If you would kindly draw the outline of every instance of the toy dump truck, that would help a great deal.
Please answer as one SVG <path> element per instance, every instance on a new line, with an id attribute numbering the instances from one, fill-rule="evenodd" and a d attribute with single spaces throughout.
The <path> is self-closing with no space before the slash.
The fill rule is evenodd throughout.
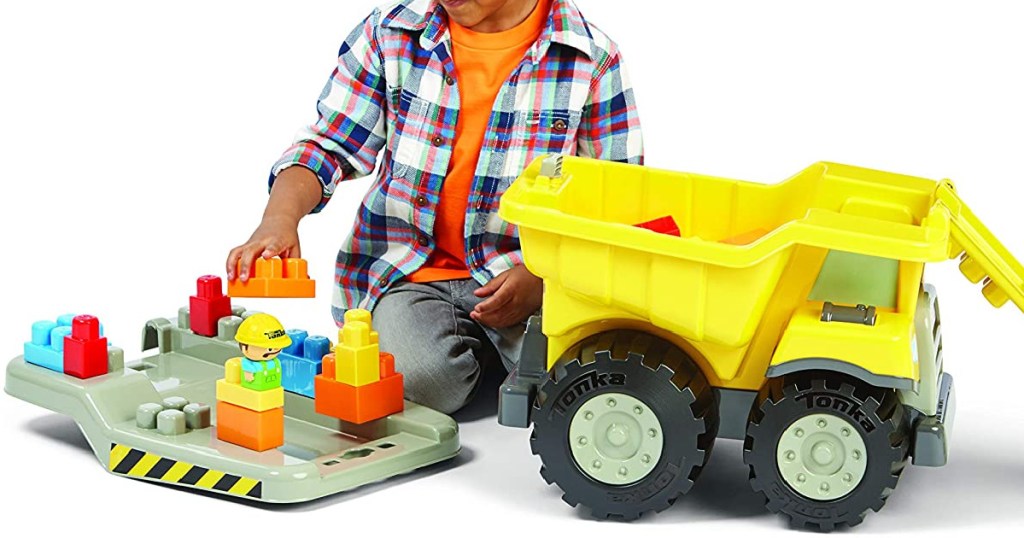
<path id="1" fill-rule="evenodd" d="M 587 507 L 597 516 L 628 519 L 665 508 L 693 486 L 718 437 L 742 440 L 752 488 L 765 496 L 767 509 L 788 515 L 793 523 L 823 530 L 860 523 L 869 509 L 880 510 L 906 465 L 940 466 L 946 464 L 954 411 L 953 381 L 943 368 L 941 324 L 935 289 L 922 281 L 924 264 L 959 257 L 961 270 L 997 308 L 1008 300 L 1023 308 L 1022 267 L 962 203 L 949 183 L 829 163 L 816 164 L 780 184 L 767 185 L 556 155 L 533 163 L 503 196 L 500 215 L 519 227 L 526 267 L 544 280 L 543 316 L 530 319 L 519 365 L 502 387 L 499 421 L 508 426 L 533 427 L 531 446 L 543 461 L 542 476 L 562 488 L 566 502 Z"/>

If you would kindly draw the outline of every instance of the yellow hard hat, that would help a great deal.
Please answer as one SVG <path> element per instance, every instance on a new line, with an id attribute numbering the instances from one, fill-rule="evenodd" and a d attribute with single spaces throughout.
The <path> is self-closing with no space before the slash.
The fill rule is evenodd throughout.
<path id="1" fill-rule="evenodd" d="M 272 316 L 264 313 L 256 313 L 248 317 L 240 324 L 235 337 L 237 342 L 267 348 L 285 348 L 291 344 L 291 340 L 278 320 Z"/>

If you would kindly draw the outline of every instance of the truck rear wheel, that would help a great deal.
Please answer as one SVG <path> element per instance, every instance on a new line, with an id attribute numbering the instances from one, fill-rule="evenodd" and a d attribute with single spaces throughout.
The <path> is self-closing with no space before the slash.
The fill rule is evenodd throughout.
<path id="1" fill-rule="evenodd" d="M 828 531 L 838 526 L 859 524 L 869 509 L 878 511 L 895 487 L 906 462 L 909 437 L 903 407 L 894 391 L 875 387 L 831 372 L 800 373 L 770 380 L 760 392 L 748 424 L 744 448 L 744 460 L 750 468 L 750 482 L 754 490 L 763 493 L 769 511 L 788 515 L 795 526 L 806 526 Z"/>
<path id="2" fill-rule="evenodd" d="M 541 387 L 535 407 L 531 448 L 542 460 L 541 476 L 549 483 L 556 483 L 564 492 L 563 499 L 572 506 L 583 505 L 597 518 L 635 519 L 645 512 L 665 509 L 690 489 L 708 458 L 717 432 L 717 407 L 714 394 L 700 370 L 674 345 L 639 331 L 616 331 L 588 337 L 573 347 L 554 369 L 551 378 Z"/>

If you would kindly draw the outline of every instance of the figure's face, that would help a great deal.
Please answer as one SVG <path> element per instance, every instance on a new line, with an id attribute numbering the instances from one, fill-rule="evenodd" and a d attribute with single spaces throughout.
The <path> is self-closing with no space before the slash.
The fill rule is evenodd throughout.
<path id="1" fill-rule="evenodd" d="M 505 30 L 513 27 L 524 19 L 536 4 L 536 0 L 438 0 L 451 18 L 460 25 L 473 30 L 483 32 L 495 32 Z"/>
<path id="2" fill-rule="evenodd" d="M 240 346 L 243 355 L 249 359 L 255 361 L 265 361 L 272 360 L 277 357 L 281 350 L 280 348 L 265 348 L 253 345 L 244 344 Z"/>

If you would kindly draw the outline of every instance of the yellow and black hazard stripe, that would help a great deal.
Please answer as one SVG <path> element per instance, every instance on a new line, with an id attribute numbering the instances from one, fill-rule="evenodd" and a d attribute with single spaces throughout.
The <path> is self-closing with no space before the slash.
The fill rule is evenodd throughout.
<path id="1" fill-rule="evenodd" d="M 238 476 L 167 458 L 123 445 L 112 443 L 110 451 L 109 470 L 114 473 L 137 478 L 158 480 L 169 483 L 189 486 L 257 499 L 262 498 L 262 482 L 254 479 Z"/>

